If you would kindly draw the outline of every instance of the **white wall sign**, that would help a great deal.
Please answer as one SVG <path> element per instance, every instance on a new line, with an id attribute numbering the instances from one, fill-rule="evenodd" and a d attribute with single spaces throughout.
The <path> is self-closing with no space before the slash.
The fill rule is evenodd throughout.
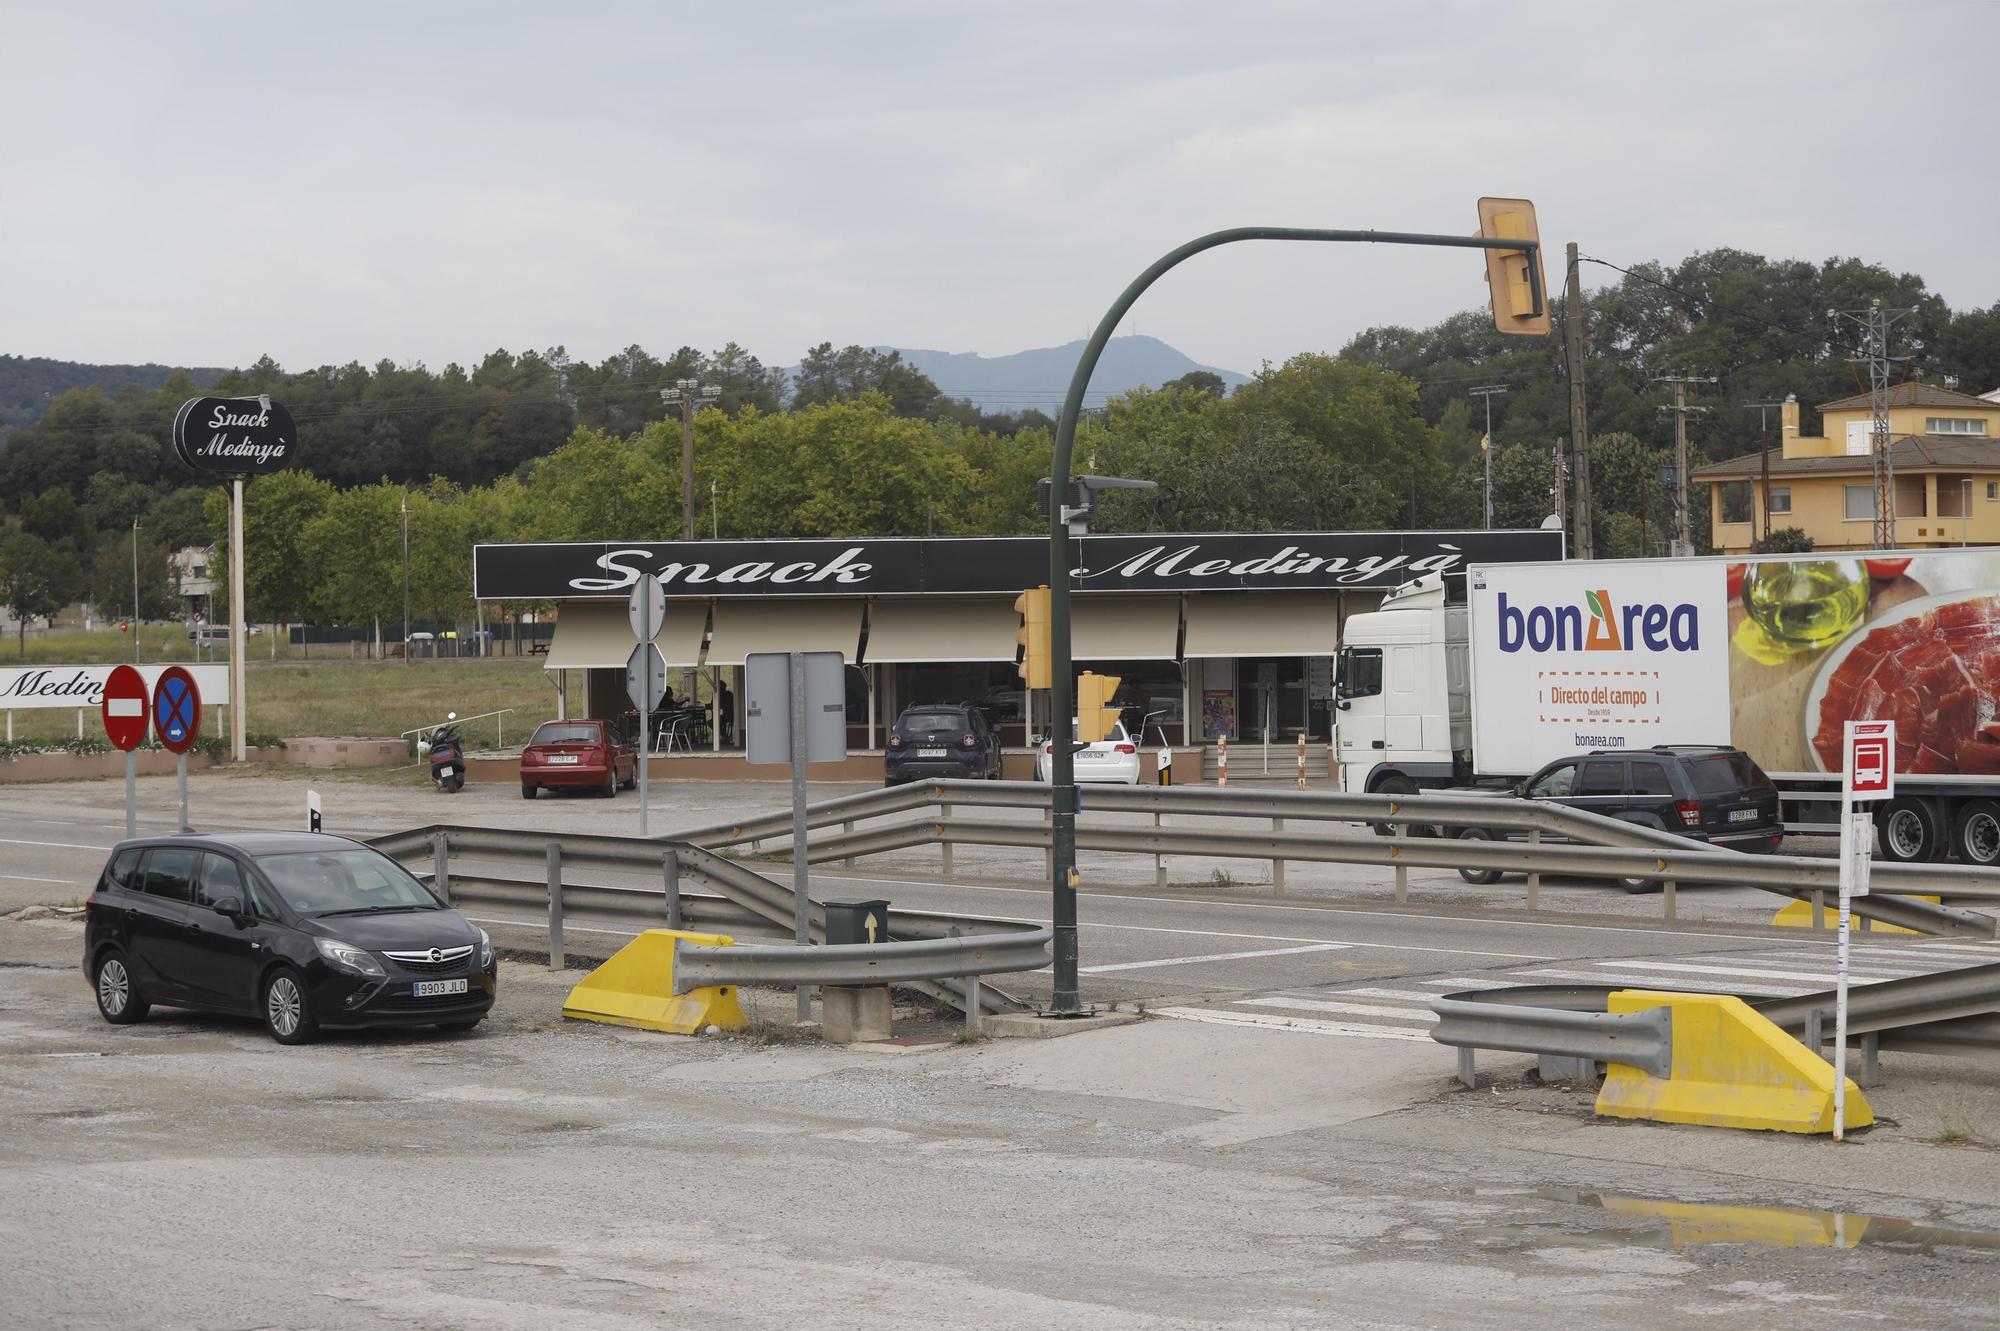
<path id="1" fill-rule="evenodd" d="M 71 666 L 37 666 L 0 668 L 0 711 L 13 710 L 99 708 L 106 681 L 117 663 Z M 183 665 L 195 680 L 205 707 L 229 703 L 228 668 L 226 664 L 200 665 Z M 150 695 L 160 675 L 170 663 L 138 665 Z"/>

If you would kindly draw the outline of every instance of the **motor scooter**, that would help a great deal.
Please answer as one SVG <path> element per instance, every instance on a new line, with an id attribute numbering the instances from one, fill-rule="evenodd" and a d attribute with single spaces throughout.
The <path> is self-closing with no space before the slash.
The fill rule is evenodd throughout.
<path id="1" fill-rule="evenodd" d="M 454 793 L 463 788 L 466 774 L 465 763 L 454 711 L 447 715 L 447 722 L 434 731 L 429 742 L 430 777 L 441 792 Z"/>

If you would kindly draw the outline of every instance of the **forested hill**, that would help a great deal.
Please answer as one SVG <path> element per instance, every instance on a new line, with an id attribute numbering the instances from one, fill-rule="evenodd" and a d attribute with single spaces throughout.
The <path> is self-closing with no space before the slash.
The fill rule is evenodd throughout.
<path id="1" fill-rule="evenodd" d="M 177 368 L 156 364 L 130 365 L 100 365 L 0 353 L 0 427 L 30 424 L 40 419 L 51 403 L 73 388 L 97 388 L 109 395 L 129 386 L 155 390 L 161 388 Z M 214 367 L 191 367 L 186 370 L 195 388 L 211 388 L 227 370 Z"/>

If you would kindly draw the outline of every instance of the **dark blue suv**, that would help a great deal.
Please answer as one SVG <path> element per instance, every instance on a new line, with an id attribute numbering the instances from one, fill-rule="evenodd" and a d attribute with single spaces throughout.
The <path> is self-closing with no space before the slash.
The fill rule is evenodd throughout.
<path id="1" fill-rule="evenodd" d="M 1000 779 L 1002 761 L 999 737 L 982 710 L 971 704 L 950 705 L 914 705 L 905 709 L 890 729 L 885 752 L 885 785 L 891 786 L 917 780 L 945 778 Z"/>

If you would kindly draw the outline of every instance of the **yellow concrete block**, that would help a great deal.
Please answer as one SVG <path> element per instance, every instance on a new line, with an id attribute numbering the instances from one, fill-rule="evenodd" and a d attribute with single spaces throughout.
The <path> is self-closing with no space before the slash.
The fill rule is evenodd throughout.
<path id="1" fill-rule="evenodd" d="M 1665 1006 L 1672 1009 L 1672 1073 L 1663 1079 L 1629 1065 L 1611 1063 L 1595 1108 L 1603 1116 L 1798 1133 L 1831 1133 L 1834 1075 L 1832 1067 L 1737 997 L 1628 990 L 1610 994 L 1606 1010 L 1619 1015 Z M 1851 1078 L 1846 1089 L 1846 1127 L 1850 1130 L 1873 1123 L 1872 1108 Z"/>
<path id="2" fill-rule="evenodd" d="M 1810 901 L 1795 901 L 1780 909 L 1770 922 L 1775 926 L 1812 928 L 1812 907 Z M 1852 916 L 1851 929 L 1876 933 L 1914 935 L 1919 931 L 1878 921 L 1865 920 L 1858 916 Z M 1826 927 L 1830 932 L 1837 929 L 1838 917 L 1837 903 L 1829 901 L 1825 911 Z M 1941 898 L 1937 896 L 1914 896 L 1905 899 L 1941 905 Z"/>
<path id="3" fill-rule="evenodd" d="M 679 1034 L 695 1034 L 711 1024 L 725 1030 L 740 1030 L 747 1024 L 733 986 L 709 986 L 676 996 L 672 989 L 674 945 L 679 938 L 701 946 L 733 946 L 731 937 L 651 928 L 635 938 L 576 985 L 563 1003 L 563 1017 Z"/>

